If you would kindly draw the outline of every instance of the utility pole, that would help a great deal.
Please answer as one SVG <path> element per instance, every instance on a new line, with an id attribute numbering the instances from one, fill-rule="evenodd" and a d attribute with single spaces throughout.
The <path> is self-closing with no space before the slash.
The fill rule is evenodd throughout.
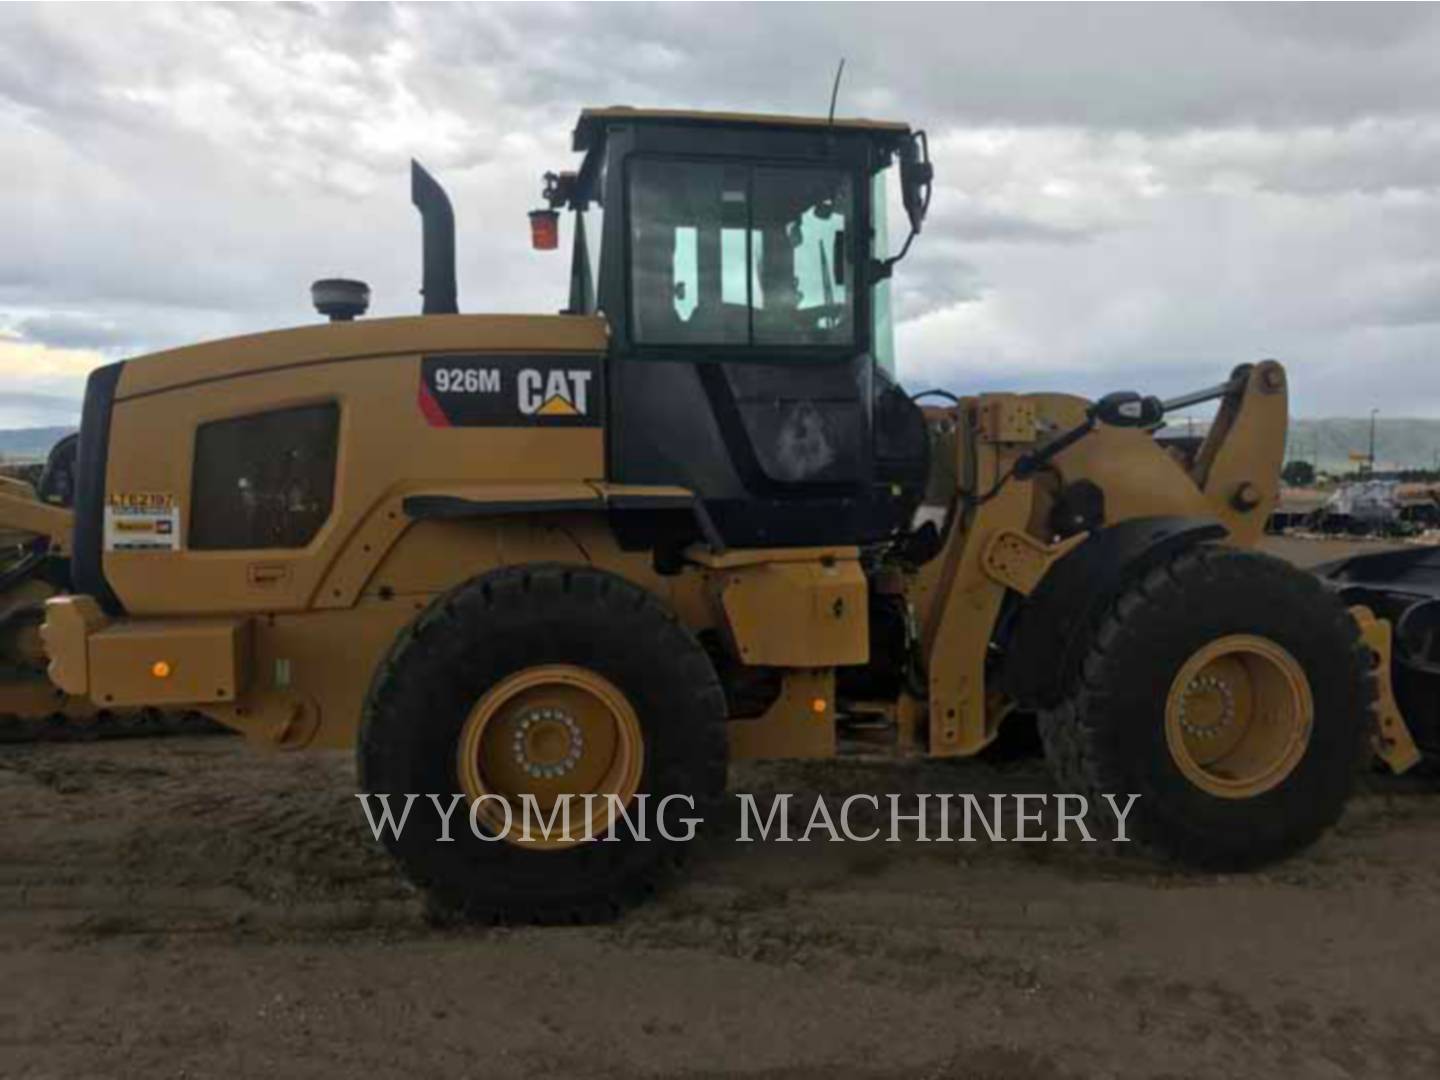
<path id="1" fill-rule="evenodd" d="M 1378 408 L 1372 408 L 1370 415 L 1369 451 L 1368 456 L 1369 466 L 1368 471 L 1372 476 L 1375 470 L 1375 433 L 1376 417 L 1378 413 Z"/>

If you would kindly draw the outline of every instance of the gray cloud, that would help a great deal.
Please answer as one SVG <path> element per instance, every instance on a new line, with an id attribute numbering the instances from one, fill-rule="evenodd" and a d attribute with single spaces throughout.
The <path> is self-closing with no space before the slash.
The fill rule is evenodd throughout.
<path id="1" fill-rule="evenodd" d="M 134 344 L 130 331 L 116 324 L 86 316 L 58 312 L 20 320 L 14 328 L 21 338 L 59 348 L 78 349 L 112 350 Z"/>
<path id="2" fill-rule="evenodd" d="M 932 237 L 899 265 L 891 282 L 892 298 L 896 319 L 909 321 L 959 305 L 979 301 L 985 292 L 977 267 L 963 255 L 961 246 L 942 237 Z"/>
<path id="3" fill-rule="evenodd" d="M 1217 379 L 1236 361 L 1276 354 L 1293 366 L 1298 411 L 1338 413 L 1371 406 L 1440 416 L 1440 262 L 1434 254 L 1440 219 L 1440 22 L 1430 5 L 1051 6 L 571 5 L 291 5 L 277 6 L 4 6 L 0 18 L 0 326 L 47 345 L 129 352 L 309 320 L 308 281 L 340 273 L 371 281 L 377 315 L 417 310 L 418 244 L 404 167 L 415 154 L 442 175 L 458 208 L 462 304 L 473 310 L 550 311 L 564 298 L 564 259 L 530 253 L 524 224 L 544 170 L 569 163 L 568 131 L 580 106 L 617 103 L 809 113 L 824 111 L 836 59 L 848 58 L 840 112 L 903 117 L 930 130 L 940 180 L 930 222 L 894 281 L 904 377 L 959 389 L 1011 387 L 1096 391 L 1123 384 L 1176 389 Z"/>

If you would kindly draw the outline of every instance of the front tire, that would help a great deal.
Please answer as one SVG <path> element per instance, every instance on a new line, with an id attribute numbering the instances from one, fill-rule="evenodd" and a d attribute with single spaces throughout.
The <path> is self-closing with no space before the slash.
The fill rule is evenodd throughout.
<path id="1" fill-rule="evenodd" d="M 1064 700 L 1042 713 L 1040 726 L 1047 758 L 1063 789 L 1084 795 L 1115 837 L 1116 815 L 1102 795 L 1111 794 L 1123 810 L 1129 794 L 1139 794 L 1124 824 L 1128 838 L 1187 864 L 1210 869 L 1242 869 L 1279 859 L 1307 846 L 1338 819 L 1367 754 L 1376 692 L 1369 655 L 1347 610 L 1312 576 L 1269 556 L 1205 545 L 1181 554 L 1126 586 L 1092 634 L 1087 654 Z"/>
<path id="2" fill-rule="evenodd" d="M 420 793 L 405 830 L 380 837 L 403 869 L 442 908 L 482 921 L 554 923 L 605 919 L 647 896 L 679 862 L 686 842 L 680 818 L 716 819 L 727 776 L 723 694 L 708 656 L 692 635 L 647 592 L 614 575 L 587 568 L 541 565 L 502 569 L 472 580 L 436 601 L 397 641 L 372 683 L 359 733 L 359 772 L 362 790 L 372 797 L 387 794 L 397 811 L 407 793 Z M 648 816 L 644 841 L 596 800 L 592 819 L 577 802 L 573 837 L 521 836 L 521 801 L 528 792 L 543 814 L 565 795 L 609 795 Z M 444 842 L 429 792 L 448 805 L 454 792 L 464 796 Z M 667 808 L 669 839 L 658 833 L 657 807 L 669 794 L 689 797 Z M 500 800 L 513 805 L 512 829 L 507 833 Z M 483 795 L 475 818 L 481 837 L 472 830 L 469 808 Z"/>

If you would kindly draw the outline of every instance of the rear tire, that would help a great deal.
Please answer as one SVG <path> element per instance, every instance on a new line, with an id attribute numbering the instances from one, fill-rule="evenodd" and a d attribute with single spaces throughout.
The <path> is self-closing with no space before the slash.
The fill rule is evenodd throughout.
<path id="1" fill-rule="evenodd" d="M 659 836 L 655 809 L 668 794 L 690 796 L 695 808 L 673 801 L 665 814 L 672 837 L 685 832 L 680 818 L 716 819 L 727 775 L 723 693 L 706 653 L 691 634 L 647 592 L 614 575 L 587 568 L 538 565 L 499 570 L 474 579 L 440 598 L 398 639 L 371 684 L 358 739 L 360 790 L 373 796 L 388 794 L 397 815 L 407 793 L 421 794 L 400 837 L 385 831 L 381 839 L 411 880 L 428 891 L 437 907 L 486 922 L 579 922 L 608 918 L 648 895 L 681 860 L 686 841 Z M 561 748 L 540 769 L 572 770 L 566 781 L 527 781 L 529 763 L 521 769 L 521 783 L 559 786 L 586 773 L 581 745 L 597 746 L 566 734 L 551 707 L 578 683 L 594 684 L 596 700 L 612 703 L 617 719 L 643 745 L 625 767 L 597 766 L 609 777 L 631 770 L 624 790 L 648 794 L 647 841 L 637 841 L 624 823 L 597 832 L 598 839 L 547 850 L 501 838 L 481 817 L 482 840 L 471 829 L 469 789 L 488 766 L 515 774 L 509 750 L 520 760 L 521 736 L 535 714 Z M 526 711 L 495 720 L 504 742 L 477 743 L 474 722 L 491 723 L 487 704 L 516 684 L 515 699 Z M 454 792 L 467 795 L 450 819 L 451 842 L 439 842 L 441 817 L 426 796 L 433 792 L 445 806 Z M 477 747 L 475 771 L 468 773 L 462 746 Z M 486 790 L 503 790 L 504 784 L 486 782 Z M 563 709 L 558 717 L 577 730 Z M 568 754 L 582 755 L 578 768 Z"/>
<path id="2" fill-rule="evenodd" d="M 1376 693 L 1370 657 L 1346 608 L 1312 576 L 1269 556 L 1206 545 L 1183 553 L 1126 586 L 1093 633 L 1083 664 L 1064 700 L 1041 714 L 1040 727 L 1048 761 L 1063 790 L 1084 794 L 1111 837 L 1116 837 L 1117 818 L 1103 794 L 1112 794 L 1122 809 L 1131 793 L 1140 795 L 1124 823 L 1128 838 L 1184 863 L 1211 869 L 1240 869 L 1282 858 L 1308 845 L 1337 820 L 1367 755 Z"/>

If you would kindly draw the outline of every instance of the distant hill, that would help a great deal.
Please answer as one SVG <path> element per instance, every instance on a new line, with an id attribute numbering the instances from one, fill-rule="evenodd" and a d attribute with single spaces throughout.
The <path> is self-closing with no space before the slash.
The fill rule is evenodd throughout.
<path id="1" fill-rule="evenodd" d="M 1370 421 L 1366 418 L 1326 418 L 1312 419 L 1290 418 L 1285 460 L 1304 459 L 1326 473 L 1340 474 L 1356 471 L 1360 463 L 1352 454 L 1364 457 L 1369 453 Z M 1375 456 L 1377 471 L 1440 468 L 1440 419 L 1388 418 L 1376 417 L 1375 432 Z M 1197 420 L 1193 424 L 1183 417 L 1170 422 L 1167 435 L 1204 434 L 1209 424 Z"/>
<path id="2" fill-rule="evenodd" d="M 1367 455 L 1369 450 L 1370 424 L 1369 418 L 1324 418 L 1320 419 L 1291 419 L 1286 460 L 1301 458 L 1316 464 L 1323 471 L 1335 473 L 1353 471 L 1357 464 L 1349 455 Z M 1379 416 L 1375 424 L 1375 456 L 1377 469 L 1429 469 L 1440 467 L 1440 419 L 1390 418 Z"/>
<path id="3" fill-rule="evenodd" d="M 57 441 L 76 430 L 73 426 L 44 427 L 0 430 L 0 461 L 24 461 L 43 460 Z"/>

